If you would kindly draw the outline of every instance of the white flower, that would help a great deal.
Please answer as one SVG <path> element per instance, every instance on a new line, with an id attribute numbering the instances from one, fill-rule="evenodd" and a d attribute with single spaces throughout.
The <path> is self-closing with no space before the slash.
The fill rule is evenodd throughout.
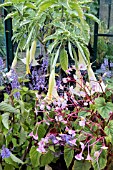
<path id="1" fill-rule="evenodd" d="M 109 148 L 104 145 L 100 148 L 105 150 Z"/>
<path id="2" fill-rule="evenodd" d="M 67 83 L 67 81 L 68 83 L 67 78 L 64 78 L 62 79 L 63 83 Z"/>
<path id="3" fill-rule="evenodd" d="M 79 64 L 78 66 L 79 70 L 87 70 L 87 69 L 86 65 L 82 64 Z"/>

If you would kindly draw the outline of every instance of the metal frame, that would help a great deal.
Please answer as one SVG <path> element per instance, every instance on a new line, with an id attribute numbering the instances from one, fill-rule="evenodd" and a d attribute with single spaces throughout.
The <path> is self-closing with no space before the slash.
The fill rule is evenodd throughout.
<path id="1" fill-rule="evenodd" d="M 5 37 L 6 51 L 6 66 L 8 71 L 9 71 L 14 57 L 13 47 L 12 38 L 13 34 L 12 27 L 12 19 L 10 18 L 4 21 L 5 31 Z M 7 9 L 3 9 L 4 19 L 6 17 L 8 13 L 7 11 L 8 7 Z M 4 2 L 4 0 L 1 1 Z"/>
<path id="2" fill-rule="evenodd" d="M 105 33 L 104 34 L 100 33 L 98 33 L 98 23 L 95 23 L 94 28 L 94 56 L 93 60 L 95 68 L 94 67 L 94 71 L 96 68 L 96 62 L 97 54 L 97 50 L 98 36 L 104 36 L 109 37 L 113 37 L 113 34 L 109 34 Z M 107 24 L 109 30 L 110 25 L 110 21 L 111 11 L 111 1 L 113 0 L 109 0 L 108 7 L 108 26 Z M 98 4 L 99 6 L 97 14 L 98 19 L 99 17 L 100 4 L 100 0 L 98 0 Z"/>

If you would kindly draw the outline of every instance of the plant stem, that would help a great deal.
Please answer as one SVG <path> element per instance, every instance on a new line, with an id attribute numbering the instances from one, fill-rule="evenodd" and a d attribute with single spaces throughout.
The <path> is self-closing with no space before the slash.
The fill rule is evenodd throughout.
<path id="1" fill-rule="evenodd" d="M 29 142 L 29 144 L 25 151 L 24 152 L 24 153 L 21 159 L 23 162 L 25 160 L 26 156 L 29 152 L 32 145 L 32 137 Z"/>

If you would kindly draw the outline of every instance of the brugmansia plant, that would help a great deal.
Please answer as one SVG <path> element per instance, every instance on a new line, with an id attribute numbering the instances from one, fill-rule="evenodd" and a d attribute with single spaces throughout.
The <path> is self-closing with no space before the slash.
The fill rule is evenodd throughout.
<path id="1" fill-rule="evenodd" d="M 14 35 L 12 39 L 13 41 L 18 43 L 17 51 L 26 49 L 26 73 L 29 74 L 30 72 L 29 65 L 32 61 L 32 64 L 36 65 L 35 57 L 36 45 L 39 41 L 41 45 L 46 53 L 48 53 L 50 57 L 50 68 L 49 72 L 51 73 L 49 83 L 48 98 L 52 100 L 52 95 L 55 90 L 55 66 L 59 59 L 61 68 L 65 71 L 68 69 L 68 58 L 71 57 L 74 62 L 78 65 L 79 59 L 83 65 L 90 66 L 90 56 L 89 51 L 87 47 L 89 42 L 90 36 L 90 28 L 87 22 L 87 17 L 94 21 L 99 22 L 97 18 L 90 13 L 89 3 L 93 2 L 90 0 L 40 0 L 36 1 L 32 0 L 31 1 L 19 0 L 14 0 L 10 1 L 6 0 L 4 4 L 0 5 L 1 7 L 5 7 L 9 6 L 11 10 L 5 19 L 13 18 L 13 31 Z"/>

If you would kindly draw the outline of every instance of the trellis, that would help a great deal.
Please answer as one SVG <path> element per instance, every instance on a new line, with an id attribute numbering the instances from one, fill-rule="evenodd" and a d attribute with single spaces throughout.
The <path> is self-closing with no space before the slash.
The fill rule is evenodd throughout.
<path id="1" fill-rule="evenodd" d="M 105 9 L 107 11 L 103 11 L 107 17 L 107 24 L 106 22 L 107 26 L 107 29 L 109 29 L 111 25 L 111 11 L 113 11 L 112 9 L 113 7 L 113 0 L 98 0 L 98 4 L 99 6 L 97 14 L 97 16 L 100 20 L 100 12 L 102 5 L 102 3 L 105 3 L 106 8 L 107 6 L 107 10 Z M 99 28 L 99 26 L 96 22 L 94 28 L 94 55 L 93 60 L 95 63 L 97 56 L 97 48 L 98 38 L 99 36 L 108 37 L 113 37 L 113 33 L 100 33 L 98 32 Z M 105 13 L 106 12 L 108 13 Z"/>

